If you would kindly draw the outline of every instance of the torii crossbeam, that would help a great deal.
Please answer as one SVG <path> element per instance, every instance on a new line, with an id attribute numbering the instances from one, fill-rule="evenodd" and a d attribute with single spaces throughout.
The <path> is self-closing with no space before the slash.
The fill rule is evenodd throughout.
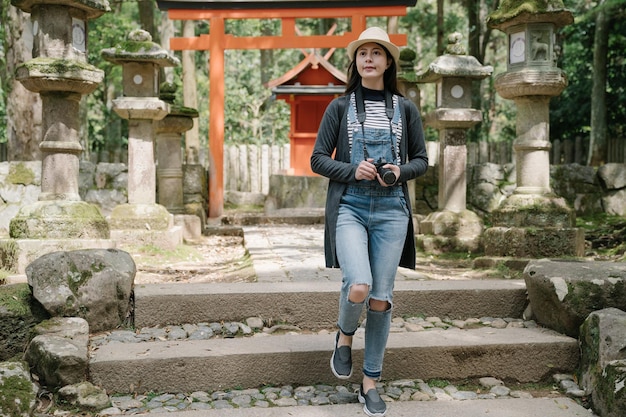
<path id="1" fill-rule="evenodd" d="M 296 0 L 288 1 L 261 0 L 253 1 L 236 0 L 224 1 L 161 0 L 157 0 L 159 9 L 168 12 L 168 17 L 173 20 L 210 20 L 210 34 L 189 38 L 170 38 L 170 50 L 208 50 L 210 55 L 209 72 L 210 93 L 209 102 L 209 145 L 210 155 L 209 180 L 209 218 L 217 218 L 223 214 L 224 196 L 223 173 L 224 118 L 224 50 L 230 49 L 345 48 L 350 41 L 355 40 L 366 27 L 366 17 L 395 16 L 404 16 L 407 12 L 407 7 L 415 6 L 416 0 L 398 0 L 376 1 L 367 0 L 301 1 Z M 225 33 L 225 19 L 259 19 L 281 19 L 282 32 L 279 36 L 237 37 Z M 299 36 L 296 32 L 296 22 L 297 18 L 351 18 L 351 31 L 338 35 L 323 35 Z M 406 35 L 392 34 L 389 38 L 397 45 L 406 45 Z"/>

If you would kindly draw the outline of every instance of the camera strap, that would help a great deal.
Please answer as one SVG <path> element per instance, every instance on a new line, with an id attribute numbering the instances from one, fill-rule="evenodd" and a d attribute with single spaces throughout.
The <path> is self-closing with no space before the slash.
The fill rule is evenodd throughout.
<path id="1" fill-rule="evenodd" d="M 389 128 L 391 140 L 391 145 L 392 155 L 395 163 L 397 159 L 394 141 L 393 138 L 392 120 L 394 115 L 393 101 L 391 91 L 384 89 L 385 99 L 385 112 L 389 122 Z M 364 102 L 362 86 L 360 84 L 355 91 L 355 97 L 357 117 L 358 122 L 361 124 L 363 136 L 365 136 L 364 125 L 366 118 L 366 114 Z M 364 142 L 364 158 L 368 160 L 369 156 Z"/>

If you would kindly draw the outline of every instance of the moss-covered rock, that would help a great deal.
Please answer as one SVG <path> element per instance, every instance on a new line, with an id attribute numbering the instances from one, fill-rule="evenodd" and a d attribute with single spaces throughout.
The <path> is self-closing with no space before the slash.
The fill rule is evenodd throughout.
<path id="1" fill-rule="evenodd" d="M 98 411 L 110 406 L 110 400 L 105 390 L 85 381 L 63 387 L 59 390 L 58 395 L 59 399 L 64 402 L 88 411 Z"/>
<path id="2" fill-rule="evenodd" d="M 608 308 L 593 312 L 588 316 L 581 327 L 580 341 L 581 351 L 581 357 L 579 381 L 582 386 L 590 397 L 593 409 L 600 415 L 606 417 L 621 417 L 626 407 L 626 312 L 615 308 Z"/>
<path id="3" fill-rule="evenodd" d="M 31 292 L 27 284 L 0 285 L 0 361 L 21 358 L 28 342 L 30 330 L 37 324 L 49 317 L 48 315 L 32 297 Z"/>
<path id="4" fill-rule="evenodd" d="M 626 311 L 626 264 L 617 262 L 585 261 L 554 261 L 546 259 L 530 261 L 524 271 L 524 277 L 532 310 L 537 321 L 543 325 L 572 337 L 578 337 L 581 325 L 592 312 L 611 307 Z"/>
<path id="5" fill-rule="evenodd" d="M 92 331 L 110 330 L 119 327 L 129 315 L 130 298 L 137 266 L 128 252 L 114 249 L 85 249 L 73 251 L 58 251 L 44 255 L 32 262 L 25 270 L 34 296 L 51 315 L 63 317 L 80 317 L 86 319 Z"/>
<path id="6" fill-rule="evenodd" d="M 6 179 L 6 183 L 13 184 L 30 185 L 35 183 L 35 174 L 28 166 L 21 162 L 14 164 L 9 165 L 9 173 Z"/>
<path id="7" fill-rule="evenodd" d="M 36 406 L 36 400 L 37 388 L 31 380 L 28 365 L 22 362 L 0 362 L 0 416 L 23 417 L 29 417 Z"/>
<path id="8" fill-rule="evenodd" d="M 92 239 L 108 239 L 110 235 L 109 225 L 97 206 L 80 201 L 72 201 L 56 200 L 54 201 L 40 201 L 28 206 L 24 206 L 12 220 L 10 224 L 10 237 L 17 239 L 69 239 L 73 238 Z"/>

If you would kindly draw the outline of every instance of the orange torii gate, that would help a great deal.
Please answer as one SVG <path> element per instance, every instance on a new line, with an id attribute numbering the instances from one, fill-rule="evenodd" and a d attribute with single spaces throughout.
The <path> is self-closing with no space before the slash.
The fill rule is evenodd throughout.
<path id="1" fill-rule="evenodd" d="M 282 49 L 305 48 L 345 48 L 350 41 L 355 40 L 366 27 L 366 17 L 395 16 L 404 16 L 407 12 L 407 7 L 415 6 L 416 0 L 389 0 L 383 1 L 361 0 L 303 1 L 259 0 L 255 1 L 237 0 L 226 1 L 157 0 L 159 9 L 167 12 L 170 20 L 210 20 L 210 34 L 189 38 L 170 38 L 170 50 L 209 50 L 209 83 L 210 87 L 209 108 L 209 143 L 210 157 L 209 190 L 209 218 L 219 217 L 223 214 L 224 196 L 223 173 L 224 114 L 224 50 L 229 49 Z M 259 19 L 281 19 L 282 32 L 280 36 L 237 37 L 225 33 L 225 19 Z M 340 35 L 323 35 L 299 36 L 296 32 L 296 22 L 297 18 L 351 18 L 351 31 Z M 389 37 L 396 45 L 406 45 L 406 35 L 394 34 Z"/>

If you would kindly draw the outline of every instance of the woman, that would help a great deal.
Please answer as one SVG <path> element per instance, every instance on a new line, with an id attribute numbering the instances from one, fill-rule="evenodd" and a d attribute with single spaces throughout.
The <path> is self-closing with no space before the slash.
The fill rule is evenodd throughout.
<path id="1" fill-rule="evenodd" d="M 338 329 L 331 361 L 331 370 L 339 379 L 349 379 L 352 374 L 351 346 L 364 306 L 366 306 L 365 343 L 363 367 L 363 377 L 358 396 L 367 416 L 385 416 L 386 405 L 377 392 L 375 384 L 381 378 L 383 358 L 390 327 L 394 281 L 398 266 L 415 269 L 415 254 L 414 235 L 407 182 L 425 173 L 428 165 L 421 118 L 416 106 L 402 96 L 397 87 L 397 63 L 400 49 L 390 41 L 386 32 L 378 27 L 371 27 L 362 32 L 357 40 L 346 47 L 350 60 L 346 94 L 333 100 L 327 108 L 321 122 L 311 159 L 311 167 L 314 172 L 329 178 L 325 215 L 325 254 L 327 267 L 340 267 L 342 271 L 342 285 L 339 306 Z"/>

